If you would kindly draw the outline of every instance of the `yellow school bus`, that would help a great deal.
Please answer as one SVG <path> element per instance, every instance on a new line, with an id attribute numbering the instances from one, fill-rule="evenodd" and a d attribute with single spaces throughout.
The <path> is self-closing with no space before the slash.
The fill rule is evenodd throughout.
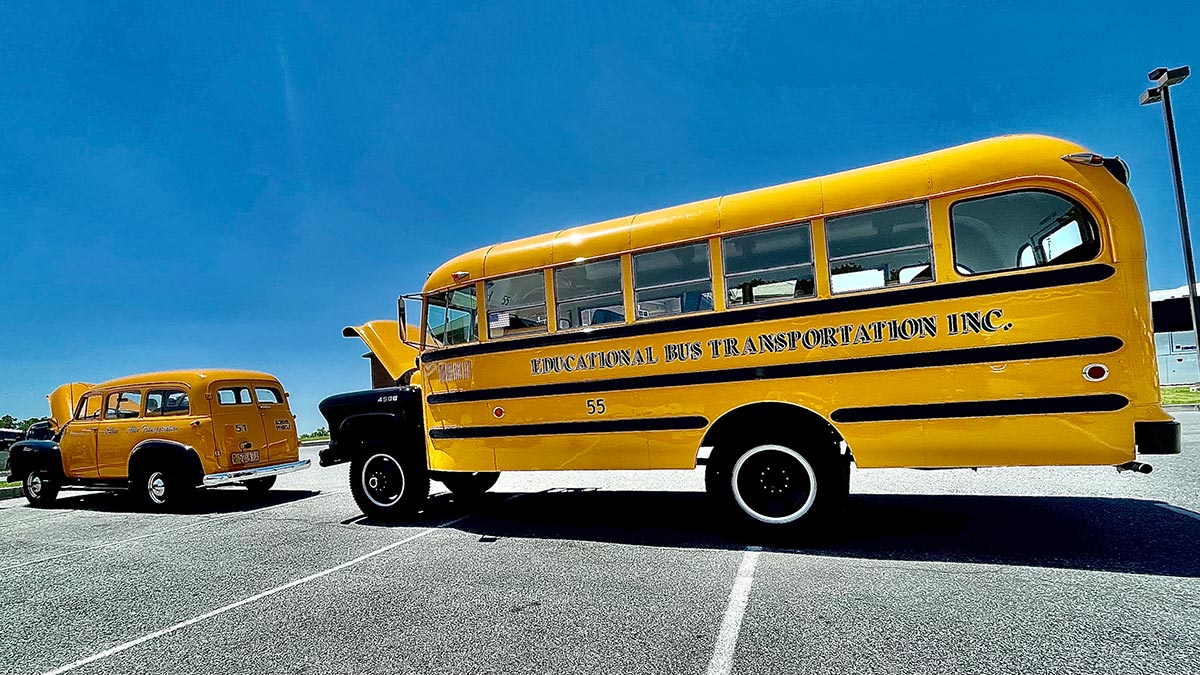
<path id="1" fill-rule="evenodd" d="M 1160 406 L 1142 231 L 1124 163 L 1056 138 L 1011 135 L 838 174 L 740 193 L 482 248 L 454 258 L 431 273 L 421 294 L 422 322 L 398 338 L 412 345 L 420 365 L 385 402 L 407 409 L 407 421 L 389 431 L 356 432 L 353 400 L 335 397 L 324 406 L 335 440 L 323 462 L 354 461 L 350 478 L 363 509 L 376 516 L 407 515 L 423 503 L 429 474 L 464 492 L 489 487 L 497 472 L 522 470 L 689 469 L 707 452 L 707 489 L 726 514 L 743 524 L 770 529 L 803 527 L 837 511 L 847 495 L 851 460 L 860 468 L 1109 465 L 1146 471 L 1134 453 L 1179 452 L 1179 428 Z M 382 433 L 407 433 L 402 444 L 373 441 Z"/>

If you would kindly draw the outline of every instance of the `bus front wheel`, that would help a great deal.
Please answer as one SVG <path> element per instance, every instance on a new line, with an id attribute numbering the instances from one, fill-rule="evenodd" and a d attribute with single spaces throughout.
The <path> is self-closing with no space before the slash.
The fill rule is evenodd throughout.
<path id="1" fill-rule="evenodd" d="M 759 440 L 715 451 L 706 471 L 706 489 L 724 514 L 739 531 L 747 529 L 762 532 L 810 530 L 821 524 L 842 507 L 848 492 L 848 480 L 844 459 L 838 454 L 822 447 L 809 448 L 791 441 Z"/>
<path id="2" fill-rule="evenodd" d="M 412 518 L 423 508 L 429 493 L 429 477 L 424 458 L 417 453 L 378 449 L 371 449 L 357 456 L 351 463 L 350 474 L 351 492 L 358 506 L 367 516 L 381 521 L 394 522 Z"/>

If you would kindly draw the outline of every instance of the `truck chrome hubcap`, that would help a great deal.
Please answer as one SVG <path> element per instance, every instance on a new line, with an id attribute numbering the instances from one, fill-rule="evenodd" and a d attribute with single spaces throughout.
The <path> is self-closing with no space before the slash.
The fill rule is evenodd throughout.
<path id="1" fill-rule="evenodd" d="M 381 507 L 389 507 L 395 505 L 403 495 L 405 487 L 405 479 L 403 469 L 391 455 L 380 453 L 370 457 L 364 464 L 361 480 L 363 492 L 371 502 Z"/>
<path id="2" fill-rule="evenodd" d="M 164 502 L 167 489 L 163 474 L 160 472 L 154 472 L 150 474 L 147 483 L 147 489 L 150 499 L 156 503 L 160 504 Z"/>
<path id="3" fill-rule="evenodd" d="M 43 482 L 39 475 L 31 475 L 27 481 L 27 488 L 30 495 L 34 497 L 40 497 L 43 487 Z"/>

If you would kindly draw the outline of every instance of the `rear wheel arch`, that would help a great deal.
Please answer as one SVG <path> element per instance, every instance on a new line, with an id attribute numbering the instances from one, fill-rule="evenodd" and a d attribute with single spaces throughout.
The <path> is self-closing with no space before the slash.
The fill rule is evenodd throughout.
<path id="1" fill-rule="evenodd" d="M 131 480 L 152 467 L 157 468 L 168 467 L 178 472 L 179 477 L 187 484 L 197 486 L 201 484 L 205 471 L 201 460 L 196 450 L 179 442 L 161 439 L 150 439 L 138 443 L 131 451 L 127 467 L 127 476 Z"/>
<path id="2" fill-rule="evenodd" d="M 793 403 L 774 401 L 764 401 L 743 405 L 725 412 L 712 423 L 702 439 L 701 447 L 713 447 L 710 461 L 725 449 L 741 444 L 752 438 L 776 438 L 783 435 L 828 442 L 831 453 L 840 453 L 840 443 L 845 439 L 833 423 L 815 411 Z"/>

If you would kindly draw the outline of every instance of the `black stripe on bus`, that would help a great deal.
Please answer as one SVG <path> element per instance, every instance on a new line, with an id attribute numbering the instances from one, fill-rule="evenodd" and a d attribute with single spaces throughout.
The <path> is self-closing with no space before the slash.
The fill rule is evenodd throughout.
<path id="1" fill-rule="evenodd" d="M 952 283 L 920 285 L 875 293 L 777 304 L 741 309 L 693 314 L 639 323 L 600 327 L 595 329 L 465 344 L 425 352 L 421 357 L 422 363 L 433 363 L 452 358 L 666 333 L 750 324 L 783 319 L 797 318 L 931 302 L 1083 284 L 1105 280 L 1116 272 L 1109 264 L 1092 264 L 1084 266 L 1061 268 Z"/>
<path id="2" fill-rule="evenodd" d="M 1124 345 L 1118 337 L 1104 336 L 1084 338 L 864 357 L 652 375 L 584 381 L 525 385 L 429 394 L 426 401 L 431 405 L 489 400 L 577 394 L 741 382 L 759 380 L 838 375 L 919 368 L 952 366 L 1105 354 L 1115 352 Z"/>
<path id="3" fill-rule="evenodd" d="M 837 409 L 831 415 L 832 421 L 842 423 L 925 420 L 932 419 L 1033 415 L 1067 413 L 1110 412 L 1124 408 L 1130 402 L 1126 397 L 1114 394 L 1097 394 L 1059 397 L 991 400 L 943 403 L 895 405 Z"/>
<path id="4" fill-rule="evenodd" d="M 677 417 L 576 421 L 510 425 L 504 426 L 485 426 L 450 428 L 431 428 L 428 433 L 431 439 L 466 439 L 523 436 L 558 435 L 621 432 L 697 430 L 708 426 L 708 420 L 702 416 L 682 416 Z"/>

